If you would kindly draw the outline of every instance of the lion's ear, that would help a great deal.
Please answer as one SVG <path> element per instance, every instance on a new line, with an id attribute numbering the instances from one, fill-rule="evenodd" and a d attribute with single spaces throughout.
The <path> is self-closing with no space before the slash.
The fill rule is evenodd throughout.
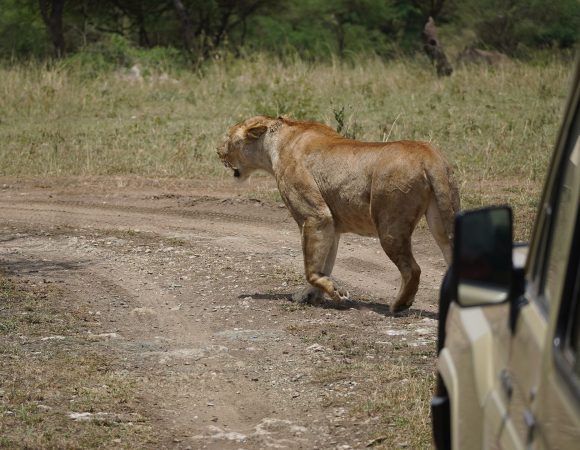
<path id="1" fill-rule="evenodd" d="M 246 130 L 246 137 L 249 139 L 256 140 L 260 138 L 267 130 L 267 126 L 263 125 L 254 125 Z"/>

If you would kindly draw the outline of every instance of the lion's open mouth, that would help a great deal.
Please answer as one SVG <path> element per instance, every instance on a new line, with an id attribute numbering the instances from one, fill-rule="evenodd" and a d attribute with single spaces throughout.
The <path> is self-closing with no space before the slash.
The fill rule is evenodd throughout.
<path id="1" fill-rule="evenodd" d="M 232 170 L 235 178 L 239 178 L 241 177 L 241 173 L 238 168 L 234 167 L 225 157 L 220 154 L 220 158 L 225 167 Z"/>

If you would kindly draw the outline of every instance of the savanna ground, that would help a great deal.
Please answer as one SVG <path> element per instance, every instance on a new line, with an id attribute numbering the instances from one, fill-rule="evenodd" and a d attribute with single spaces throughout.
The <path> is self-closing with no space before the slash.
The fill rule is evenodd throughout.
<path id="1" fill-rule="evenodd" d="M 335 276 L 348 286 L 353 300 L 339 308 L 329 302 L 319 308 L 293 304 L 288 296 L 303 284 L 298 230 L 283 207 L 272 181 L 258 176 L 244 186 L 234 184 L 215 156 L 215 147 L 230 124 L 255 113 L 317 119 L 358 138 L 372 140 L 423 139 L 437 144 L 456 168 L 464 208 L 508 202 L 514 206 L 517 239 L 528 239 L 566 94 L 570 63 L 556 59 L 540 64 L 513 63 L 501 68 L 460 67 L 450 79 L 436 79 L 424 61 L 385 62 L 367 58 L 356 64 L 308 64 L 297 60 L 284 63 L 258 56 L 245 61 L 220 61 L 193 73 L 155 67 L 91 74 L 81 67 L 30 65 L 0 68 L 0 272 L 0 448 L 364 448 L 430 447 L 429 399 L 433 388 L 438 288 L 446 265 L 422 223 L 415 234 L 414 247 L 423 272 L 418 297 L 411 311 L 395 318 L 387 312 L 398 288 L 398 274 L 375 240 L 346 236 L 340 246 Z"/>

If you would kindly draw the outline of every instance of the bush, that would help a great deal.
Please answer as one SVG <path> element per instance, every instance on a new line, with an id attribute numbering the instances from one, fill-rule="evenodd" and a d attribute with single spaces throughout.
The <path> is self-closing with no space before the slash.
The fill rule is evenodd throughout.
<path id="1" fill-rule="evenodd" d="M 37 58 L 50 53 L 51 49 L 44 26 L 40 17 L 33 7 L 25 4 L 23 5 L 19 0 L 3 0 L 0 10 L 0 59 L 12 59 Z"/>
<path id="2" fill-rule="evenodd" d="M 126 69 L 136 65 L 140 66 L 142 75 L 146 76 L 152 73 L 160 73 L 173 72 L 190 68 L 191 66 L 186 56 L 180 51 L 171 47 L 157 47 L 146 49 L 134 47 L 128 40 L 118 35 L 111 35 L 95 43 L 86 46 L 63 60 L 62 64 L 77 73 L 81 74 L 86 78 L 92 78 L 119 69 Z"/>
<path id="3" fill-rule="evenodd" d="M 563 48 L 568 48 L 574 45 L 578 38 L 577 31 L 580 27 L 580 4 L 575 0 L 554 0 L 547 2 L 536 0 L 515 0 L 508 2 L 501 0 L 468 0 L 460 4 L 456 13 L 461 22 L 474 30 L 478 41 L 476 44 L 498 49 L 513 54 L 525 55 L 532 49 L 556 47 Z"/>

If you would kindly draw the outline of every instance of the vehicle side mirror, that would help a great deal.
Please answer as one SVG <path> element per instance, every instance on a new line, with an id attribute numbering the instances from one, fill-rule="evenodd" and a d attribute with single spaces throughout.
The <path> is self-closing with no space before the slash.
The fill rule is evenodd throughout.
<path id="1" fill-rule="evenodd" d="M 459 212 L 456 217 L 453 257 L 453 264 L 458 303 L 463 306 L 480 306 L 503 303 L 508 300 L 512 283 L 512 213 L 511 208 L 504 206 Z"/>

